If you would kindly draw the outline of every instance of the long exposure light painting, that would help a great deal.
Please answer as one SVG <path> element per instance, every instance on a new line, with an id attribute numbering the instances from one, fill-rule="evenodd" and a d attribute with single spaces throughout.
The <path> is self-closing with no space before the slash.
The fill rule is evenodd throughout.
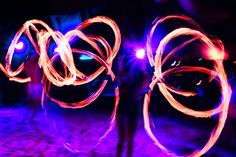
<path id="1" fill-rule="evenodd" d="M 146 49 L 150 65 L 154 67 L 154 75 L 149 87 L 150 88 L 144 99 L 143 115 L 144 119 L 144 126 L 147 133 L 159 148 L 160 148 L 168 154 L 176 156 L 175 152 L 170 152 L 165 146 L 160 143 L 151 130 L 149 116 L 149 106 L 151 99 L 151 92 L 157 84 L 159 89 L 171 106 L 184 114 L 198 118 L 208 118 L 218 114 L 219 118 L 217 126 L 212 132 L 210 137 L 206 144 L 199 150 L 197 150 L 186 156 L 200 156 L 204 154 L 215 144 L 221 133 L 226 121 L 229 103 L 231 95 L 231 88 L 227 81 L 227 77 L 223 65 L 223 60 L 225 55 L 224 46 L 220 40 L 211 40 L 191 18 L 183 16 L 167 16 L 154 21 L 147 38 Z M 49 97 L 53 101 L 57 103 L 60 107 L 67 108 L 82 108 L 92 103 L 101 93 L 109 80 L 104 79 L 98 89 L 87 98 L 78 102 L 72 103 L 63 102 L 52 97 L 48 94 L 50 90 L 51 84 L 60 87 L 67 85 L 72 85 L 77 86 L 86 84 L 97 78 L 104 71 L 114 80 L 115 76 L 112 70 L 112 66 L 113 60 L 118 52 L 121 42 L 121 35 L 117 24 L 109 18 L 102 16 L 97 16 L 83 22 L 75 29 L 63 34 L 50 28 L 47 24 L 39 20 L 29 20 L 22 26 L 16 34 L 9 47 L 5 59 L 5 66 L 0 63 L 0 68 L 9 79 L 18 82 L 23 83 L 31 81 L 31 77 L 22 77 L 18 76 L 24 71 L 24 62 L 14 71 L 11 67 L 13 55 L 16 47 L 22 34 L 26 34 L 39 57 L 38 64 L 42 70 L 45 77 L 49 83 L 44 83 L 45 79 L 41 79 L 44 86 L 42 97 L 42 104 L 45 96 Z M 221 89 L 222 101 L 216 108 L 204 111 L 200 111 L 188 108 L 183 104 L 177 101 L 171 93 L 173 93 L 187 97 L 193 96 L 199 94 L 195 92 L 180 90 L 165 83 L 165 76 L 172 73 L 187 73 L 190 72 L 200 72 L 209 75 L 211 79 L 215 79 L 218 83 Z M 173 68 L 162 72 L 162 66 L 171 56 L 184 47 L 197 39 L 208 48 L 204 57 L 214 62 L 214 70 L 203 67 L 195 66 L 173 66 Z M 162 39 L 154 52 L 151 44 L 154 31 L 158 28 L 159 24 L 170 19 L 179 19 L 192 24 L 196 29 L 184 27 L 178 28 L 170 32 Z M 111 47 L 107 40 L 100 36 L 90 35 L 83 34 L 82 30 L 95 23 L 103 23 L 111 27 L 115 38 L 114 45 Z M 102 65 L 101 67 L 88 76 L 75 67 L 73 53 L 84 55 L 92 58 Z M 71 48 L 69 40 L 73 38 L 80 38 L 96 50 L 99 55 L 95 53 L 77 48 Z M 180 36 L 191 36 L 192 38 L 175 47 L 172 51 L 163 58 L 163 53 L 167 46 L 171 41 Z M 105 137 L 113 127 L 115 123 L 116 114 L 119 98 L 119 89 L 115 88 L 115 106 L 112 114 L 110 126 L 101 139 Z M 51 57 L 48 56 L 48 44 L 49 40 L 53 40 L 56 44 L 58 51 Z M 64 73 L 58 72 L 54 66 L 54 62 L 58 56 L 63 64 Z M 104 47 L 102 50 L 100 46 Z"/>
<path id="2" fill-rule="evenodd" d="M 40 68 L 42 68 L 44 76 L 47 80 L 47 83 L 45 83 L 45 79 L 42 79 L 42 84 L 44 85 L 44 89 L 42 95 L 42 99 L 41 101 L 43 104 L 45 95 L 55 102 L 60 106 L 64 108 L 82 108 L 92 103 L 101 93 L 109 80 L 105 79 L 103 80 L 100 86 L 97 90 L 84 100 L 77 102 L 73 103 L 69 103 L 58 100 L 52 97 L 48 94 L 50 90 L 51 84 L 60 87 L 67 85 L 79 86 L 88 83 L 93 80 L 97 78 L 102 72 L 106 70 L 108 76 L 110 76 L 113 81 L 115 77 L 112 71 L 112 63 L 119 49 L 121 41 L 121 37 L 119 29 L 116 23 L 111 19 L 107 17 L 102 16 L 98 16 L 87 20 L 83 22 L 75 29 L 68 32 L 64 35 L 61 33 L 50 28 L 47 24 L 42 21 L 33 19 L 26 22 L 24 24 L 17 32 L 8 49 L 5 59 L 5 67 L 0 63 L 0 68 L 6 75 L 11 80 L 18 82 L 23 83 L 31 81 L 30 77 L 23 78 L 18 76 L 24 69 L 24 62 L 15 70 L 11 69 L 12 60 L 15 49 L 22 34 L 26 34 L 32 45 L 39 56 L 38 64 Z M 101 64 L 101 67 L 91 74 L 87 76 L 78 69 L 76 67 L 74 61 L 73 54 L 71 53 L 76 53 L 89 56 Z M 91 34 L 87 35 L 82 32 L 83 29 L 95 23 L 103 23 L 107 25 L 111 28 L 114 33 L 115 38 L 113 47 L 110 46 L 107 40 L 106 40 L 101 36 L 96 36 Z M 70 46 L 69 40 L 76 37 L 83 40 L 91 46 L 97 51 L 99 55 L 92 52 L 80 49 L 72 48 Z M 101 139 L 105 137 L 113 127 L 115 122 L 115 116 L 118 103 L 119 95 L 119 91 L 117 87 L 115 90 L 116 95 L 115 100 L 115 105 L 111 119 L 110 126 L 107 131 Z M 47 45 L 50 40 L 54 41 L 59 49 L 60 50 L 51 57 L 48 56 L 48 45 Z M 53 64 L 57 56 L 59 56 L 63 64 L 64 73 L 61 73 L 57 71 Z M 99 46 L 99 44 L 104 47 L 105 53 Z M 32 36 L 36 35 L 36 39 Z"/>
<path id="3" fill-rule="evenodd" d="M 211 117 L 216 114 L 219 114 L 219 118 L 218 123 L 216 127 L 212 132 L 210 137 L 208 141 L 202 149 L 196 151 L 186 156 L 200 156 L 204 154 L 215 144 L 221 133 L 226 121 L 227 117 L 228 108 L 231 95 L 231 88 L 227 81 L 227 77 L 224 68 L 223 64 L 224 54 L 224 46 L 220 40 L 212 40 L 208 38 L 206 34 L 202 33 L 200 28 L 191 18 L 184 16 L 168 16 L 161 18 L 154 21 L 147 38 L 147 44 L 146 42 L 148 58 L 151 66 L 154 66 L 154 73 L 152 81 L 150 84 L 148 93 L 145 95 L 143 112 L 145 129 L 150 137 L 158 147 L 170 155 L 179 156 L 173 152 L 170 152 L 169 149 L 162 145 L 153 133 L 150 126 L 149 111 L 149 106 L 151 99 L 151 94 L 154 87 L 158 85 L 159 89 L 163 95 L 172 107 L 181 112 L 187 115 L 192 116 L 198 118 L 207 118 Z M 199 111 L 188 108 L 183 104 L 177 101 L 171 93 L 173 93 L 187 97 L 193 96 L 199 93 L 188 91 L 180 90 L 165 83 L 165 76 L 171 73 L 187 73 L 189 72 L 199 72 L 207 74 L 213 79 L 217 79 L 216 80 L 221 88 L 222 100 L 218 107 L 205 111 Z M 205 55 L 206 59 L 213 60 L 214 62 L 214 70 L 209 69 L 204 67 L 194 66 L 182 66 L 174 67 L 165 71 L 162 71 L 162 66 L 170 57 L 172 55 L 182 48 L 195 40 L 201 41 L 203 45 L 207 47 L 208 50 Z M 190 23 L 198 29 L 187 28 L 183 27 L 175 29 L 169 33 L 162 39 L 154 53 L 151 45 L 154 32 L 162 22 L 169 20 L 170 19 L 179 19 Z M 192 36 L 192 39 L 189 39 L 173 49 L 172 51 L 163 58 L 163 53 L 170 41 L 180 36 Z"/>

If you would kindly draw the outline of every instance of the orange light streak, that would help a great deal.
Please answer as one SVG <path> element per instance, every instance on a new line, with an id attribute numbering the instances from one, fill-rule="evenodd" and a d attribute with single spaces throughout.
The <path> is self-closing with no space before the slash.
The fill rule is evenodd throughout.
<path id="1" fill-rule="evenodd" d="M 64 35 L 58 31 L 56 31 L 51 28 L 45 23 L 43 21 L 34 19 L 25 22 L 22 27 L 18 30 L 13 39 L 8 49 L 5 59 L 5 67 L 0 63 L 0 70 L 11 80 L 22 83 L 28 82 L 32 81 L 30 77 L 23 78 L 18 75 L 23 72 L 24 68 L 24 62 L 20 64 L 20 65 L 16 70 L 12 70 L 11 66 L 16 44 L 17 44 L 20 37 L 25 33 L 35 50 L 39 56 L 38 65 L 43 71 L 43 76 L 42 83 L 44 87 L 41 100 L 42 106 L 44 106 L 43 102 L 45 97 L 46 96 L 63 108 L 81 108 L 85 107 L 95 101 L 101 93 L 107 84 L 108 80 L 104 79 L 101 83 L 100 87 L 93 93 L 85 99 L 78 102 L 72 103 L 64 102 L 56 99 L 52 97 L 48 94 L 50 90 L 52 84 L 56 86 L 61 87 L 68 85 L 77 86 L 89 83 L 98 77 L 104 71 L 114 80 L 115 76 L 112 70 L 112 66 L 113 60 L 118 52 L 121 42 L 121 36 L 119 28 L 115 22 L 111 19 L 107 17 L 103 16 L 96 16 L 98 17 L 91 18 L 83 22 L 75 29 L 68 32 Z M 87 76 L 76 67 L 74 62 L 73 53 L 85 54 L 92 57 L 96 61 L 101 64 L 100 68 L 88 76 Z M 110 27 L 114 34 L 114 45 L 111 47 L 106 39 L 101 36 L 89 35 L 84 34 L 82 30 L 95 23 L 102 23 Z M 69 41 L 75 37 L 80 39 L 86 42 L 98 52 L 98 54 L 85 50 L 81 49 L 71 48 Z M 119 90 L 118 88 L 114 90 L 116 94 L 115 99 L 115 106 L 111 118 L 110 126 L 106 132 L 101 139 L 103 138 L 108 134 L 115 124 L 116 112 L 119 99 Z M 53 54 L 52 58 L 48 56 L 48 43 L 52 40 L 55 42 L 57 47 L 58 47 L 60 52 Z M 64 71 L 63 74 L 57 71 L 53 64 L 58 56 L 60 57 Z M 104 51 L 99 47 L 102 47 L 98 45 L 102 45 L 104 47 Z M 37 37 L 33 39 L 33 35 Z"/>
<path id="2" fill-rule="evenodd" d="M 216 114 L 219 114 L 218 124 L 212 132 L 210 137 L 206 144 L 199 150 L 197 150 L 190 154 L 185 156 L 196 157 L 200 156 L 204 154 L 215 144 L 221 133 L 226 121 L 227 117 L 228 107 L 232 91 L 227 79 L 223 64 L 223 60 L 225 55 L 223 43 L 219 40 L 212 40 L 208 38 L 205 34 L 199 31 L 199 26 L 191 19 L 185 16 L 168 16 L 154 21 L 147 38 L 147 43 L 146 43 L 149 62 L 151 66 L 154 66 L 154 75 L 149 87 L 150 87 L 149 92 L 145 95 L 144 102 L 143 112 L 144 120 L 144 126 L 147 133 L 157 146 L 165 152 L 170 155 L 179 156 L 173 152 L 171 152 L 164 146 L 158 140 L 153 133 L 150 127 L 150 123 L 148 111 L 152 89 L 157 85 L 158 85 L 160 91 L 170 104 L 174 108 L 179 111 L 187 115 L 192 116 L 199 118 L 207 118 L 211 117 Z M 199 111 L 188 108 L 178 101 L 172 96 L 171 92 L 180 95 L 187 97 L 196 95 L 197 93 L 190 91 L 186 91 L 177 89 L 167 84 L 165 80 L 165 75 L 172 73 L 186 73 L 188 72 L 197 72 L 204 73 L 209 75 L 211 79 L 215 79 L 221 88 L 222 100 L 220 104 L 216 108 L 205 111 Z M 206 52 L 207 59 L 213 60 L 214 64 L 214 70 L 208 69 L 203 67 L 183 66 L 179 66 L 162 72 L 162 66 L 173 54 L 177 52 L 185 46 L 191 43 L 196 40 L 201 41 L 203 45 L 207 47 L 209 51 Z M 160 42 L 154 54 L 152 50 L 151 42 L 154 32 L 159 24 L 167 20 L 176 18 L 182 20 L 192 23 L 190 24 L 196 25 L 197 30 L 190 28 L 178 28 L 172 31 L 165 36 Z M 180 36 L 192 36 L 193 38 L 188 40 L 176 47 L 168 54 L 163 58 L 163 53 L 166 47 L 171 41 Z"/>

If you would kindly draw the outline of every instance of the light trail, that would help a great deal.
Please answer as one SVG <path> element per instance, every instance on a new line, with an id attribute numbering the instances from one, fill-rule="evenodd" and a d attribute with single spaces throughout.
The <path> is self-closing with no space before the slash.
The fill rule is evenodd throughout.
<path id="1" fill-rule="evenodd" d="M 49 94 L 52 84 L 58 87 L 69 86 L 78 86 L 89 83 L 97 78 L 100 74 L 104 72 L 114 80 L 115 76 L 112 70 L 112 63 L 118 52 L 121 42 L 121 36 L 119 28 L 113 19 L 103 16 L 98 16 L 84 21 L 73 30 L 69 31 L 64 35 L 58 31 L 52 29 L 43 21 L 34 19 L 25 22 L 15 35 L 8 49 L 5 59 L 5 67 L 0 63 L 0 70 L 11 80 L 22 83 L 28 82 L 32 81 L 30 77 L 21 77 L 19 76 L 24 70 L 25 63 L 23 61 L 16 70 L 12 70 L 12 59 L 15 52 L 15 48 L 21 36 L 25 33 L 39 57 L 38 62 L 39 67 L 42 69 L 43 73 L 42 84 L 44 86 L 41 101 L 43 107 L 45 95 L 46 96 L 61 107 L 64 108 L 82 108 L 87 106 L 97 99 L 105 87 L 108 81 L 107 79 L 102 80 L 100 86 L 88 97 L 78 102 L 70 103 L 61 101 L 50 96 Z M 101 65 L 97 70 L 88 76 L 86 76 L 83 72 L 76 68 L 76 66 L 74 62 L 73 53 L 86 55 L 91 57 Z M 83 33 L 83 29 L 84 29 L 96 23 L 102 23 L 110 27 L 114 34 L 114 42 L 113 46 L 110 46 L 109 42 L 101 36 L 91 34 L 87 35 Z M 97 53 L 82 49 L 76 48 L 71 48 L 69 41 L 74 38 L 78 38 L 82 40 L 92 47 Z M 119 99 L 119 89 L 115 88 L 115 105 L 111 117 L 110 127 L 108 129 L 99 141 L 100 141 L 108 134 L 115 124 L 116 112 Z M 59 51 L 50 57 L 48 56 L 49 46 L 49 42 L 54 41 Z M 54 66 L 55 60 L 60 58 L 64 72 L 59 72 Z"/>
<path id="2" fill-rule="evenodd" d="M 229 103 L 232 91 L 227 79 L 223 64 L 223 60 L 225 55 L 223 43 L 219 40 L 212 40 L 207 37 L 201 30 L 199 26 L 191 19 L 185 16 L 167 16 L 154 21 L 149 33 L 147 37 L 147 43 L 146 43 L 149 62 L 151 66 L 154 66 L 154 75 L 149 87 L 150 87 L 149 92 L 145 95 L 144 102 L 143 112 L 144 120 L 144 126 L 147 133 L 157 146 L 169 155 L 178 156 L 176 153 L 170 151 L 163 145 L 159 141 L 155 136 L 152 131 L 150 127 L 149 112 L 149 107 L 151 95 L 152 91 L 157 84 L 159 89 L 163 95 L 172 107 L 181 112 L 187 115 L 199 118 L 207 118 L 211 117 L 216 114 L 219 114 L 218 124 L 212 132 L 210 137 L 206 144 L 199 150 L 197 150 L 190 154 L 185 156 L 196 157 L 200 156 L 204 154 L 215 144 L 221 133 L 226 121 Z M 178 89 L 167 84 L 165 80 L 165 75 L 173 73 L 187 73 L 190 72 L 194 72 L 203 73 L 209 75 L 211 79 L 210 80 L 215 79 L 220 87 L 222 96 L 222 101 L 216 108 L 205 111 L 199 111 L 188 108 L 181 103 L 177 101 L 171 93 L 173 93 L 187 97 L 196 95 L 197 93 L 190 91 L 186 91 Z M 208 51 L 206 51 L 205 58 L 214 62 L 214 69 L 212 70 L 207 68 L 195 66 L 180 66 L 164 71 L 162 71 L 162 67 L 165 62 L 174 54 L 187 45 L 197 40 L 199 40 L 206 47 Z M 180 27 L 174 30 L 167 34 L 160 42 L 156 49 L 155 54 L 152 50 L 152 39 L 154 32 L 157 28 L 159 24 L 170 19 L 180 19 L 195 25 L 197 29 Z M 180 36 L 189 36 L 193 38 L 188 40 L 174 48 L 170 53 L 163 57 L 163 53 L 167 46 L 171 41 Z"/>

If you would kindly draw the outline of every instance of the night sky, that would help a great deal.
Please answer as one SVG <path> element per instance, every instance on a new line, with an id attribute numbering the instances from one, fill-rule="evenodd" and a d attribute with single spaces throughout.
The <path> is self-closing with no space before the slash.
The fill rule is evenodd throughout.
<path id="1" fill-rule="evenodd" d="M 236 16 L 232 8 L 235 8 L 236 4 L 233 0 L 225 0 L 227 1 L 218 0 L 213 3 L 209 0 L 205 1 L 191 0 L 192 1 L 180 0 L 175 0 L 171 1 L 165 0 L 95 0 L 72 0 L 68 1 L 64 0 L 42 0 L 38 1 L 26 0 L 19 1 L 15 0 L 8 0 L 0 5 L 0 32 L 1 38 L 0 45 L 5 44 L 5 39 L 16 32 L 22 25 L 26 21 L 32 19 L 39 19 L 44 21 L 50 25 L 51 22 L 50 17 L 54 15 L 69 15 L 73 16 L 73 14 L 80 13 L 82 20 L 84 20 L 99 15 L 107 16 L 115 20 L 120 27 L 122 36 L 130 35 L 131 33 L 135 35 L 138 40 L 142 40 L 146 37 L 146 33 L 152 22 L 156 17 L 173 14 L 183 14 L 194 18 L 204 29 L 207 33 L 218 37 L 223 40 L 230 54 L 234 51 L 236 46 L 234 46 L 236 32 L 234 28 L 236 24 Z"/>

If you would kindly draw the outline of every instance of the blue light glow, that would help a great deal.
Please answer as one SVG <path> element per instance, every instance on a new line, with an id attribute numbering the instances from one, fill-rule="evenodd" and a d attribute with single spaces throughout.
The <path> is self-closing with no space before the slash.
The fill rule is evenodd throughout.
<path id="1" fill-rule="evenodd" d="M 93 58 L 93 57 L 86 55 L 82 54 L 84 55 L 81 55 L 79 59 L 82 60 L 92 60 Z"/>
<path id="2" fill-rule="evenodd" d="M 68 15 L 70 14 L 58 15 L 53 15 L 50 17 L 52 22 L 53 28 L 56 30 L 58 30 L 64 34 L 71 30 L 76 28 L 82 21 L 80 13 L 75 13 L 77 14 Z"/>

